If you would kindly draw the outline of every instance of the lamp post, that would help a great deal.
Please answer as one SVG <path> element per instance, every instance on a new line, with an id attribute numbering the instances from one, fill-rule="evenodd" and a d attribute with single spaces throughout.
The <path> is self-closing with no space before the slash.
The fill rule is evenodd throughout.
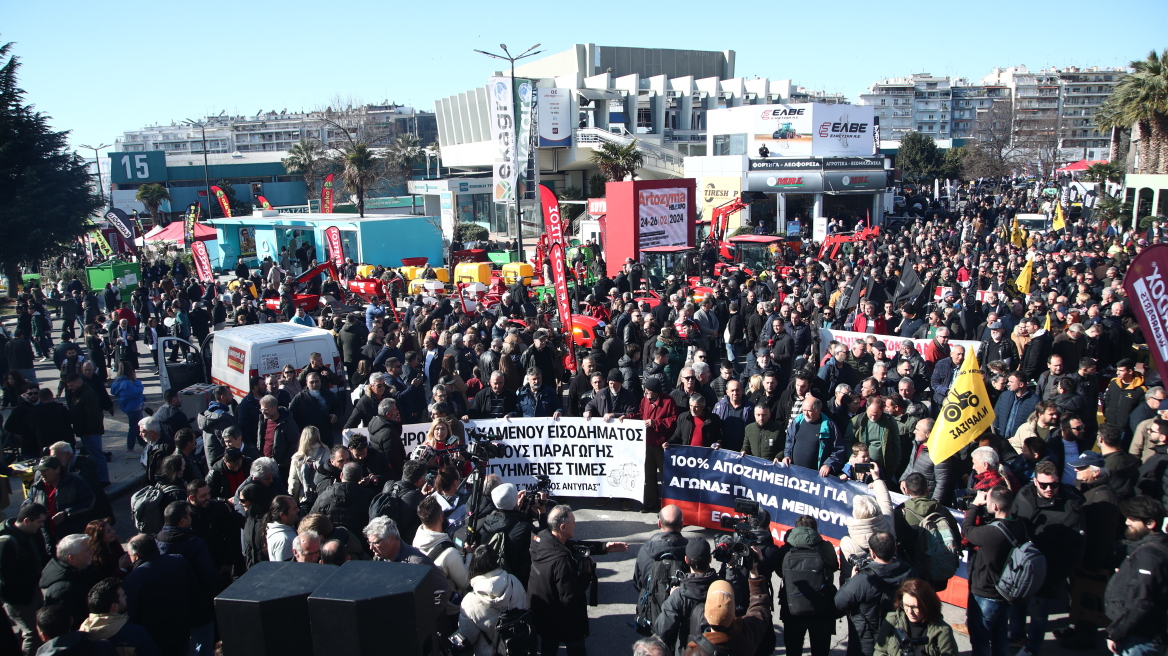
<path id="1" fill-rule="evenodd" d="M 95 154 L 95 165 L 97 168 L 97 173 L 99 180 L 99 189 L 103 197 L 103 200 L 106 199 L 105 191 L 102 176 L 98 151 L 103 148 L 107 148 L 113 144 L 104 144 L 99 146 L 79 145 L 80 148 L 93 150 Z M 110 190 L 109 207 L 113 207 L 112 194 L 112 190 Z"/>
<path id="2" fill-rule="evenodd" d="M 518 143 L 519 125 L 519 109 L 515 100 L 515 62 L 539 54 L 543 51 L 535 51 L 542 44 L 536 44 L 520 54 L 514 56 L 509 53 L 506 44 L 499 44 L 505 56 L 491 53 L 476 49 L 475 52 L 497 59 L 508 61 L 510 65 L 510 76 L 512 95 L 512 112 L 514 136 L 513 140 L 513 165 L 516 169 L 516 181 L 518 181 L 519 165 Z M 520 196 L 516 185 L 513 189 L 515 205 L 517 228 L 517 248 L 521 263 L 523 260 L 522 222 L 521 217 Z"/>
<path id="3" fill-rule="evenodd" d="M 204 157 L 205 192 L 208 203 L 208 219 L 212 219 L 212 196 L 210 188 L 209 179 L 208 154 L 205 135 L 205 128 L 209 121 L 208 119 L 200 123 L 196 122 L 191 119 L 187 119 L 183 122 L 192 127 L 198 127 L 201 132 L 202 149 Z"/>

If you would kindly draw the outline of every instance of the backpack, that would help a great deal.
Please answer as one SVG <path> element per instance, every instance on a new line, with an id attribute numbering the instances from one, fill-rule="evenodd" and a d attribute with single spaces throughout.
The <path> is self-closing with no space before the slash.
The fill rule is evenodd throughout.
<path id="1" fill-rule="evenodd" d="M 816 548 L 796 547 L 785 555 L 782 566 L 782 580 L 787 599 L 788 611 L 795 617 L 824 616 L 835 616 L 834 600 L 835 588 L 831 581 L 831 574 L 823 557 Z"/>
<path id="2" fill-rule="evenodd" d="M 713 645 L 704 635 L 700 634 L 690 643 L 698 647 L 701 651 L 709 656 L 730 656 L 731 653 L 725 645 Z"/>
<path id="3" fill-rule="evenodd" d="M 378 493 L 371 502 L 368 514 L 370 519 L 381 516 L 389 517 L 399 526 L 401 526 L 403 504 L 402 497 L 409 491 L 410 487 L 397 480 L 389 492 Z"/>
<path id="4" fill-rule="evenodd" d="M 139 489 L 131 498 L 131 509 L 136 529 L 141 533 L 151 535 L 156 534 L 162 530 L 164 523 L 164 511 L 163 502 L 169 492 L 182 489 L 177 486 L 169 486 L 159 483 Z"/>
<path id="5" fill-rule="evenodd" d="M 505 571 L 509 573 L 513 573 L 510 563 L 507 562 L 506 555 L 506 551 L 507 537 L 505 531 L 498 531 L 489 535 L 482 543 L 490 547 L 498 557 L 498 565 Z"/>
<path id="6" fill-rule="evenodd" d="M 992 522 L 1006 536 L 1012 547 L 1003 570 L 995 588 L 1007 603 L 1012 604 L 1029 599 L 1041 588 L 1047 573 L 1047 562 L 1041 551 L 1029 540 L 1020 544 L 1006 527 L 999 522 Z"/>
<path id="7" fill-rule="evenodd" d="M 957 549 L 957 539 L 947 518 L 939 512 L 933 512 L 923 517 L 904 506 L 904 510 L 918 520 L 917 526 L 913 527 L 916 537 L 914 553 L 910 554 L 911 563 L 924 580 L 936 582 L 947 582 L 956 572 L 959 561 Z"/>
<path id="8" fill-rule="evenodd" d="M 494 655 L 499 656 L 528 656 L 534 646 L 534 632 L 531 625 L 531 615 L 530 610 L 522 609 L 512 609 L 503 612 L 497 619 L 495 624 L 496 636 L 494 644 Z"/>
<path id="9" fill-rule="evenodd" d="M 447 550 L 454 547 L 454 544 L 449 540 L 444 540 L 432 546 L 429 551 L 424 552 L 426 556 L 436 563 L 438 558 Z"/>
<path id="10" fill-rule="evenodd" d="M 670 591 L 670 582 L 675 573 L 684 573 L 688 571 L 688 567 L 682 558 L 671 552 L 667 551 L 658 555 L 648 569 L 645 587 L 638 599 L 636 610 L 636 619 L 635 624 L 637 631 L 643 635 L 651 635 L 650 626 L 660 613 L 664 602 L 668 598 Z"/>

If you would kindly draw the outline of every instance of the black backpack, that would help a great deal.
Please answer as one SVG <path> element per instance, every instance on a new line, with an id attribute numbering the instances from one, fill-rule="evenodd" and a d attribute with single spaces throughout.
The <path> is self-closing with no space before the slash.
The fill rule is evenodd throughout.
<path id="1" fill-rule="evenodd" d="M 651 635 L 651 625 L 660 613 L 663 604 L 670 594 L 670 582 L 674 575 L 679 572 L 683 574 L 689 570 L 683 558 L 669 551 L 659 554 L 649 567 L 646 578 L 646 585 L 637 601 L 636 622 L 637 631 L 643 635 Z"/>
<path id="2" fill-rule="evenodd" d="M 504 612 L 497 618 L 495 626 L 496 634 L 494 649 L 495 656 L 527 656 L 531 653 L 534 646 L 534 632 L 531 625 L 531 614 L 529 610 L 519 609 L 512 609 Z"/>
<path id="3" fill-rule="evenodd" d="M 816 548 L 798 547 L 792 549 L 784 556 L 781 574 L 790 614 L 798 617 L 821 616 L 834 616 L 835 611 L 834 602 L 835 587 L 831 580 L 831 574 L 823 557 Z"/>
<path id="4" fill-rule="evenodd" d="M 402 523 L 402 517 L 404 505 L 402 498 L 411 487 L 398 480 L 389 491 L 380 493 L 373 498 L 368 513 L 370 519 L 381 516 L 389 517 L 400 527 Z"/>

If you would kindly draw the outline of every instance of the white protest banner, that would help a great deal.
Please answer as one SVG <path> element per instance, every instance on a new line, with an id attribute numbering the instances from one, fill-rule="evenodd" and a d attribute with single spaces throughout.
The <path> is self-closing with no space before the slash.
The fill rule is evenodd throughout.
<path id="1" fill-rule="evenodd" d="M 874 335 L 877 339 L 885 343 L 887 356 L 890 360 L 903 342 L 911 342 L 916 350 L 923 356 L 930 339 L 913 339 L 896 336 Z M 866 339 L 868 334 L 855 332 L 843 331 L 821 328 L 819 334 L 821 342 L 824 347 L 831 341 L 838 341 L 850 347 L 857 339 Z M 980 345 L 979 341 L 963 340 L 949 340 L 948 345 L 959 345 L 965 347 L 967 353 L 976 353 Z"/>
<path id="2" fill-rule="evenodd" d="M 554 495 L 643 500 L 645 447 L 643 420 L 607 421 L 600 418 L 586 419 L 564 417 L 558 420 L 550 418 L 525 418 L 463 421 L 468 440 L 487 440 L 500 442 L 507 447 L 507 457 L 489 461 L 485 473 L 499 475 L 504 482 L 514 483 L 521 491 L 535 487 L 537 474 L 551 478 L 551 490 Z M 407 455 L 425 441 L 430 423 L 404 425 L 402 435 Z M 345 443 L 351 434 L 367 434 L 364 428 L 345 432 Z"/>

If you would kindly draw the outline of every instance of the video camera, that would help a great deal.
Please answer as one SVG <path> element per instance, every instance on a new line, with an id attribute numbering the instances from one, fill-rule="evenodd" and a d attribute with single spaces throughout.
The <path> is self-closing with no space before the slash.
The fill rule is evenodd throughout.
<path id="1" fill-rule="evenodd" d="M 578 568 L 578 575 L 589 585 L 589 595 L 588 606 L 598 606 L 598 580 L 596 573 L 595 562 L 592 557 L 606 554 L 607 550 L 604 542 L 594 541 L 569 540 L 564 544 L 577 556 Z"/>
<path id="2" fill-rule="evenodd" d="M 542 474 L 538 474 L 534 476 L 536 483 L 534 487 L 530 488 L 524 496 L 518 510 L 524 513 L 528 513 L 534 504 L 541 503 L 539 500 L 541 494 L 548 494 L 550 497 L 551 485 L 551 480 L 549 476 Z"/>
<path id="3" fill-rule="evenodd" d="M 493 458 L 502 458 L 506 456 L 506 446 L 499 442 L 486 440 L 474 440 L 464 447 L 466 453 L 472 461 L 479 462 L 484 462 Z"/>
<path id="4" fill-rule="evenodd" d="M 711 557 L 725 565 L 744 570 L 750 570 L 754 560 L 753 547 L 761 544 L 755 533 L 769 517 L 763 515 L 758 502 L 740 497 L 735 499 L 734 512 L 744 518 L 723 514 L 720 518 L 721 528 L 734 530 L 734 535 L 721 537 L 715 546 Z"/>

